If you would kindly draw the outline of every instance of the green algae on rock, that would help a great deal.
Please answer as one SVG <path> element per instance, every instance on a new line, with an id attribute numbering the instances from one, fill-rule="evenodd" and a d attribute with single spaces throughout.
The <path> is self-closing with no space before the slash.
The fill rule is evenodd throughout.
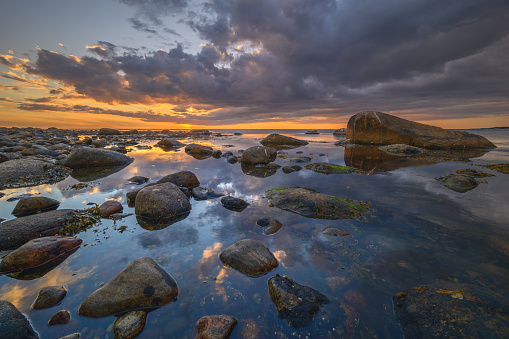
<path id="1" fill-rule="evenodd" d="M 306 165 L 305 166 L 306 169 L 311 170 L 318 173 L 327 174 L 349 174 L 353 172 L 354 171 L 352 168 L 345 166 L 322 162 L 323 163 L 313 163 Z"/>
<path id="2" fill-rule="evenodd" d="M 501 164 L 497 164 L 479 165 L 481 166 L 498 172 L 506 174 L 509 174 L 509 163 L 499 163 Z"/>

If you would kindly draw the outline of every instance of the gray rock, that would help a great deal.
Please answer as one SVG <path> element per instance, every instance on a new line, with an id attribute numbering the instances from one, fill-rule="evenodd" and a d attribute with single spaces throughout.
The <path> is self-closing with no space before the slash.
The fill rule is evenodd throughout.
<path id="1" fill-rule="evenodd" d="M 71 152 L 61 163 L 64 166 L 72 168 L 104 167 L 125 165 L 131 163 L 133 159 L 118 152 L 104 149 L 81 147 Z"/>
<path id="2" fill-rule="evenodd" d="M 4 338 L 28 339 L 35 338 L 39 338 L 38 334 L 35 332 L 27 319 L 14 305 L 9 302 L 4 300 L 0 300 L 0 335 Z"/>
<path id="3" fill-rule="evenodd" d="M 258 225 L 264 228 L 264 234 L 269 235 L 276 233 L 282 226 L 282 225 L 277 219 L 270 217 L 266 217 L 257 221 L 257 225 Z"/>
<path id="4" fill-rule="evenodd" d="M 454 174 L 450 174 L 436 178 L 436 182 L 437 181 L 444 186 L 452 190 L 460 193 L 464 193 L 473 189 L 479 185 L 479 184 L 472 176 L 460 174 L 452 173 Z"/>
<path id="5" fill-rule="evenodd" d="M 199 186 L 192 189 L 191 193 L 193 197 L 197 200 L 204 200 L 216 198 L 223 196 L 225 195 L 221 193 L 217 193 L 211 189 L 204 187 Z"/>
<path id="6" fill-rule="evenodd" d="M 237 242 L 230 246 L 221 253 L 220 256 L 221 261 L 227 266 L 232 268 L 244 274 L 251 276 L 259 276 L 265 274 L 278 266 L 277 260 L 267 247 L 266 247 L 259 241 L 249 239 L 245 239 Z"/>
<path id="7" fill-rule="evenodd" d="M 184 193 L 179 188 L 179 187 L 169 182 L 166 182 L 152 186 L 146 187 L 138 192 L 135 201 L 135 214 L 142 217 L 156 219 L 162 219 L 171 217 L 188 212 L 191 208 L 190 202 Z"/>
<path id="8" fill-rule="evenodd" d="M 226 208 L 233 211 L 240 212 L 244 210 L 250 204 L 245 201 L 239 198 L 235 198 L 230 196 L 226 196 L 221 199 L 221 204 Z"/>
<path id="9" fill-rule="evenodd" d="M 16 216 L 21 216 L 33 214 L 43 211 L 47 211 L 50 210 L 55 209 L 60 205 L 60 201 L 46 197 L 39 196 L 35 197 L 29 197 L 20 199 L 11 213 Z"/>
<path id="10" fill-rule="evenodd" d="M 329 236 L 346 236 L 351 234 L 352 233 L 348 232 L 336 227 L 326 227 L 326 228 L 322 230 L 322 233 Z"/>
<path id="11" fill-rule="evenodd" d="M 69 176 L 70 170 L 63 167 L 55 165 L 45 161 L 33 159 L 15 159 L 0 163 L 0 189 L 23 187 L 35 186 L 43 184 L 52 184 L 63 180 Z"/>
<path id="12" fill-rule="evenodd" d="M 277 151 L 272 148 L 264 146 L 254 146 L 249 148 L 243 152 L 241 158 L 241 162 L 248 165 L 267 164 L 275 160 L 277 156 Z"/>

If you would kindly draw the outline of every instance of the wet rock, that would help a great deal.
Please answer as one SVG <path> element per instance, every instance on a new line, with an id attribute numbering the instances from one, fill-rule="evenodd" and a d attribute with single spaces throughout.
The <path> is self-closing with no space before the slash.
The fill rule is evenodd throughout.
<path id="1" fill-rule="evenodd" d="M 48 325 L 52 326 L 55 325 L 67 324 L 68 323 L 71 321 L 70 314 L 67 310 L 62 310 L 60 311 L 59 311 L 51 317 L 49 321 L 48 320 Z"/>
<path id="2" fill-rule="evenodd" d="M 266 137 L 260 142 L 262 145 L 278 149 L 293 148 L 309 144 L 307 141 L 301 140 L 291 137 L 278 134 L 271 134 Z"/>
<path id="3" fill-rule="evenodd" d="M 0 189 L 23 187 L 35 186 L 43 184 L 52 184 L 63 180 L 69 176 L 70 170 L 61 166 L 58 166 L 45 161 L 33 159 L 15 159 L 0 163 Z"/>
<path id="4" fill-rule="evenodd" d="M 238 157 L 232 155 L 227 157 L 226 158 L 226 162 L 231 163 L 229 164 L 234 164 L 238 162 L 239 162 L 239 161 Z"/>
<path id="5" fill-rule="evenodd" d="M 250 318 L 244 320 L 244 322 L 243 326 L 241 330 L 241 337 L 244 339 L 264 339 L 265 337 L 263 334 L 262 330 L 258 324 L 254 319 Z"/>
<path id="6" fill-rule="evenodd" d="M 321 134 L 316 130 L 309 130 L 304 133 L 306 134 Z"/>
<path id="7" fill-rule="evenodd" d="M 190 212 L 186 212 L 175 216 L 162 219 L 155 219 L 147 218 L 136 216 L 136 219 L 139 225 L 144 229 L 152 231 L 155 230 L 160 230 L 165 228 L 176 223 L 185 219 L 189 216 Z"/>
<path id="8" fill-rule="evenodd" d="M 148 182 L 149 178 L 142 176 L 134 176 L 130 178 L 129 177 L 128 181 L 131 182 L 138 184 L 142 184 Z"/>
<path id="9" fill-rule="evenodd" d="M 105 202 L 99 207 L 99 212 L 102 218 L 103 217 L 107 217 L 115 213 L 121 212 L 123 209 L 122 205 L 117 201 L 113 200 L 109 200 Z"/>
<path id="10" fill-rule="evenodd" d="M 60 338 L 58 339 L 80 339 L 80 333 L 72 333 L 74 334 L 70 334 Z"/>
<path id="11" fill-rule="evenodd" d="M 312 161 L 312 159 L 311 157 L 303 156 L 299 156 L 294 158 L 289 158 L 288 160 L 293 163 L 302 163 L 300 164 L 308 163 Z"/>
<path id="12" fill-rule="evenodd" d="M 157 181 L 158 185 L 160 183 L 170 182 L 180 187 L 184 187 L 189 188 L 197 187 L 201 184 L 195 174 L 189 171 L 181 171 L 179 172 L 173 173 L 166 176 Z"/>
<path id="13" fill-rule="evenodd" d="M 264 234 L 269 235 L 276 233 L 282 226 L 282 224 L 276 219 L 272 217 L 265 217 L 257 221 L 257 225 L 264 228 Z"/>
<path id="14" fill-rule="evenodd" d="M 107 128 L 101 128 L 98 132 L 97 134 L 100 135 L 118 135 L 122 134 L 119 130 L 115 129 Z"/>
<path id="15" fill-rule="evenodd" d="M 455 174 L 450 174 L 436 178 L 436 182 L 437 181 L 444 186 L 450 189 L 460 193 L 464 193 L 478 186 L 479 183 L 473 178 L 471 176 L 459 174 L 453 173 Z"/>
<path id="16" fill-rule="evenodd" d="M 56 258 L 61 255 L 71 251 L 76 248 L 82 243 L 81 239 L 69 237 L 51 236 L 31 240 L 14 251 L 5 256 L 0 264 L 0 272 L 14 272 L 39 266 Z"/>
<path id="17" fill-rule="evenodd" d="M 473 169 L 461 169 L 455 171 L 457 174 L 469 176 L 473 178 L 479 178 L 492 177 L 496 176 L 494 174 L 490 174 L 479 170 Z"/>
<path id="18" fill-rule="evenodd" d="M 223 196 L 225 195 L 221 193 L 216 193 L 214 190 L 199 186 L 192 189 L 191 193 L 193 197 L 197 200 L 204 200 L 216 198 Z"/>
<path id="19" fill-rule="evenodd" d="M 70 209 L 63 209 L 61 210 L 56 210 L 43 213 L 26 216 L 16 219 L 3 222 L 0 228 L 0 250 L 15 249 L 33 239 L 48 236 L 52 236 L 58 233 L 63 229 L 78 216 L 78 212 Z"/>
<path id="20" fill-rule="evenodd" d="M 188 133 L 190 135 L 200 135 L 207 136 L 211 134 L 212 133 L 208 130 L 204 129 L 191 129 L 193 130 L 189 130 Z"/>
<path id="21" fill-rule="evenodd" d="M 130 339 L 135 337 L 141 333 L 144 328 L 146 321 L 147 317 L 147 313 L 144 311 L 131 311 L 121 316 L 114 322 L 113 329 L 113 334 L 115 339 Z"/>
<path id="22" fill-rule="evenodd" d="M 346 128 L 341 128 L 339 129 L 334 131 L 333 134 L 334 135 L 338 136 L 342 136 L 346 134 Z"/>
<path id="23" fill-rule="evenodd" d="M 318 173 L 327 174 L 349 174 L 353 172 L 353 169 L 349 167 L 327 163 L 313 163 L 305 166 L 306 169 L 311 170 Z"/>
<path id="24" fill-rule="evenodd" d="M 265 194 L 272 206 L 298 214 L 309 218 L 328 219 L 340 219 L 362 217 L 362 213 L 366 212 L 369 208 L 363 203 L 359 203 L 346 198 L 340 198 L 335 196 L 323 194 L 306 188 L 293 187 L 291 188 L 277 188 L 266 191 Z"/>
<path id="25" fill-rule="evenodd" d="M 154 186 L 146 187 L 139 191 L 135 200 L 135 214 L 146 218 L 163 219 L 182 214 L 191 210 L 191 205 L 185 194 L 174 184 L 170 182 L 165 182 Z"/>
<path id="26" fill-rule="evenodd" d="M 509 174 L 509 163 L 498 163 L 500 164 L 495 164 L 479 165 L 481 166 L 501 173 Z"/>
<path id="27" fill-rule="evenodd" d="M 60 202 L 56 200 L 51 198 L 38 196 L 39 197 L 29 197 L 20 199 L 11 213 L 16 216 L 21 216 L 33 214 L 44 211 L 46 211 L 58 208 Z"/>
<path id="28" fill-rule="evenodd" d="M 351 234 L 352 233 L 348 232 L 336 227 L 326 227 L 326 228 L 322 230 L 322 233 L 329 236 L 346 236 Z"/>
<path id="29" fill-rule="evenodd" d="M 185 145 L 177 140 L 166 139 L 162 139 L 154 146 L 157 146 L 163 148 L 180 148 L 185 146 Z"/>
<path id="30" fill-rule="evenodd" d="M 259 241 L 249 239 L 245 239 L 237 242 L 227 248 L 220 254 L 220 258 L 223 264 L 249 276 L 259 276 L 265 274 L 278 266 L 277 260 L 267 247 L 266 247 Z"/>
<path id="31" fill-rule="evenodd" d="M 228 339 L 237 323 L 237 321 L 234 317 L 223 315 L 215 315 L 213 316 L 206 316 L 199 319 L 196 325 L 198 332 L 197 339 Z"/>
<path id="32" fill-rule="evenodd" d="M 171 276 L 167 273 L 152 259 L 148 257 L 143 257 L 133 261 L 122 271 L 106 284 L 94 292 L 84 300 L 79 309 L 79 314 L 84 316 L 93 317 L 102 317 L 122 312 L 144 308 L 162 306 L 170 302 L 176 298 L 178 293 L 177 285 Z"/>
<path id="33" fill-rule="evenodd" d="M 128 192 L 126 194 L 127 199 L 130 204 L 134 204 L 137 194 L 144 188 L 156 185 L 156 183 L 150 183 L 143 187 L 138 188 Z"/>
<path id="34" fill-rule="evenodd" d="M 72 170 L 71 176 L 77 180 L 81 182 L 86 182 L 93 181 L 99 179 L 104 178 L 120 171 L 129 165 L 131 163 L 126 163 L 126 164 L 114 166 L 100 166 L 92 167 L 76 168 Z"/>
<path id="35" fill-rule="evenodd" d="M 380 146 L 379 149 L 385 152 L 399 156 L 410 156 L 420 154 L 424 152 L 424 150 L 420 148 L 404 144 L 392 144 L 390 145 Z"/>
<path id="36" fill-rule="evenodd" d="M 230 196 L 226 196 L 221 199 L 221 204 L 226 208 L 233 211 L 240 212 L 244 210 L 250 204 L 245 201 L 239 198 L 232 197 Z"/>
<path id="37" fill-rule="evenodd" d="M 395 116 L 380 112 L 366 111 L 357 114 L 351 117 L 348 123 L 347 128 L 346 137 L 354 143 L 361 144 L 381 145 L 396 144 L 404 144 L 431 149 L 488 149 L 495 148 L 495 145 L 484 137 L 465 132 L 453 131 L 448 131 L 438 127 L 418 123 L 403 119 Z"/>
<path id="38" fill-rule="evenodd" d="M 185 148 L 185 152 L 190 155 L 199 160 L 205 159 L 211 156 L 213 152 L 213 150 L 210 146 L 206 146 L 197 144 L 188 144 Z"/>
<path id="39" fill-rule="evenodd" d="M 278 316 L 286 320 L 293 328 L 299 328 L 308 325 L 312 322 L 313 315 L 319 311 L 323 304 L 327 304 L 329 301 L 324 295 L 312 288 L 298 284 L 289 277 L 277 275 L 269 279 L 268 283 L 270 296 L 277 308 Z"/>
<path id="40" fill-rule="evenodd" d="M 296 171 L 295 169 L 289 166 L 284 166 L 283 165 L 282 170 L 285 174 L 288 174 Z"/>
<path id="41" fill-rule="evenodd" d="M 275 160 L 277 156 L 277 151 L 269 147 L 263 146 L 254 146 L 249 148 L 243 152 L 241 158 L 241 162 L 248 165 L 267 164 Z"/>
<path id="42" fill-rule="evenodd" d="M 466 337 L 473 338 L 500 338 L 507 337 L 509 333 L 509 300 L 497 291 L 492 291 L 483 287 L 467 284 L 457 283 L 449 281 L 439 280 L 427 285 L 411 288 L 407 291 L 398 293 L 393 297 L 394 311 L 401 324 L 406 338 L 462 338 Z"/>
<path id="43" fill-rule="evenodd" d="M 38 310 L 52 307 L 60 303 L 67 293 L 67 289 L 62 285 L 58 286 L 53 286 L 43 287 L 39 292 L 37 297 L 32 306 L 33 310 Z"/>
<path id="44" fill-rule="evenodd" d="M 213 155 L 211 156 L 217 159 L 221 157 L 222 153 L 220 150 L 218 150 L 214 151 L 211 155 Z"/>
<path id="45" fill-rule="evenodd" d="M 64 166 L 69 167 L 74 169 L 77 168 L 100 167 L 117 166 L 129 164 L 133 161 L 133 159 L 118 152 L 104 149 L 81 147 L 71 152 L 61 163 Z"/>
<path id="46" fill-rule="evenodd" d="M 38 334 L 35 332 L 27 319 L 14 305 L 9 302 L 4 300 L 0 300 L 0 333 L 3 338 L 15 338 L 24 339 L 39 338 Z"/>

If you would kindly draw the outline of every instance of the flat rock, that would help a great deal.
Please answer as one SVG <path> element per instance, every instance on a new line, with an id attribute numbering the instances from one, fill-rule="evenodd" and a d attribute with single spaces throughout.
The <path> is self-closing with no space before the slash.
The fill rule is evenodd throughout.
<path id="1" fill-rule="evenodd" d="M 403 144 L 392 144 L 390 145 L 380 146 L 379 149 L 385 152 L 399 156 L 410 156 L 420 154 L 424 152 L 424 150 L 420 148 L 409 145 Z"/>
<path id="2" fill-rule="evenodd" d="M 101 128 L 98 132 L 97 134 L 100 135 L 118 135 L 122 134 L 122 132 L 116 129 L 106 128 Z"/>
<path id="3" fill-rule="evenodd" d="M 276 233 L 282 226 L 281 222 L 280 222 L 276 219 L 272 217 L 265 217 L 261 219 L 260 218 L 257 222 L 257 226 L 258 225 L 264 229 L 264 234 L 269 235 Z"/>
<path id="4" fill-rule="evenodd" d="M 130 339 L 135 337 L 141 333 L 146 323 L 147 315 L 145 311 L 140 310 L 129 312 L 121 316 L 114 322 L 113 329 L 113 334 L 115 339 Z"/>
<path id="5" fill-rule="evenodd" d="M 266 137 L 259 142 L 263 145 L 274 148 L 276 145 L 278 149 L 284 148 L 293 148 L 309 144 L 307 141 L 283 135 L 277 134 L 271 134 Z"/>
<path id="6" fill-rule="evenodd" d="M 323 304 L 326 304 L 330 301 L 324 295 L 312 288 L 298 284 L 289 277 L 277 275 L 269 279 L 268 284 L 270 297 L 276 306 L 279 317 L 285 319 L 291 327 L 298 328 L 309 325 L 312 321 L 314 314 L 320 310 Z"/>
<path id="7" fill-rule="evenodd" d="M 473 189 L 479 185 L 479 184 L 472 176 L 454 173 L 446 175 L 434 179 L 444 186 L 452 190 L 460 193 L 464 193 Z"/>
<path id="8" fill-rule="evenodd" d="M 204 187 L 199 186 L 192 189 L 191 193 L 193 197 L 197 200 L 204 200 L 216 198 L 223 196 L 225 195 L 221 193 L 216 193 L 214 190 Z"/>
<path id="9" fill-rule="evenodd" d="M 134 176 L 130 178 L 129 177 L 128 181 L 131 182 L 138 184 L 142 184 L 147 182 L 149 179 L 148 177 L 140 176 Z"/>
<path id="10" fill-rule="evenodd" d="M 213 149 L 209 146 L 202 145 L 196 144 L 188 144 L 185 148 L 185 152 L 195 158 L 200 160 L 205 159 L 211 156 L 213 152 Z"/>
<path id="11" fill-rule="evenodd" d="M 326 228 L 322 230 L 322 233 L 329 236 L 346 236 L 351 234 L 352 233 L 348 232 L 336 227 L 326 227 Z"/>
<path id="12" fill-rule="evenodd" d="M 367 206 L 348 199 L 320 193 L 306 188 L 294 187 L 290 188 L 277 188 L 266 191 L 265 194 L 272 206 L 311 218 L 324 219 L 342 219 L 360 217 L 363 212 L 367 211 Z"/>
<path id="13" fill-rule="evenodd" d="M 349 121 L 347 127 L 346 136 L 352 143 L 361 144 L 378 145 L 403 144 L 431 149 L 491 149 L 497 147 L 487 139 L 481 136 L 465 132 L 455 131 L 450 131 L 434 126 L 414 122 L 381 112 L 369 111 L 365 111 L 352 116 Z"/>
<path id="14" fill-rule="evenodd" d="M 124 165 L 129 164 L 133 161 L 133 159 L 121 153 L 105 149 L 84 147 L 81 147 L 71 152 L 66 158 L 61 161 L 61 165 L 75 169 L 74 168 L 103 167 Z"/>
<path id="15" fill-rule="evenodd" d="M 15 159 L 0 163 L 0 189 L 36 186 L 43 184 L 52 184 L 63 180 L 69 176 L 70 170 L 61 166 L 58 166 L 45 161 L 33 159 Z"/>
<path id="16" fill-rule="evenodd" d="M 191 210 L 191 205 L 186 195 L 182 192 L 178 186 L 170 182 L 165 182 L 154 186 L 146 187 L 138 192 L 135 201 L 135 214 L 142 217 L 156 219 L 163 219 L 179 215 L 187 212 Z"/>
<path id="17" fill-rule="evenodd" d="M 99 212 L 102 218 L 103 217 L 107 217 L 115 213 L 121 212 L 123 209 L 122 205 L 120 202 L 113 200 L 108 200 L 103 203 L 99 208 Z"/>
<path id="18" fill-rule="evenodd" d="M 66 310 L 60 310 L 52 316 L 48 322 L 48 325 L 52 326 L 55 325 L 61 325 L 69 323 L 71 320 L 70 313 Z"/>
<path id="19" fill-rule="evenodd" d="M 189 171 L 181 171 L 179 172 L 173 173 L 165 176 L 156 182 L 159 184 L 160 183 L 170 182 L 180 187 L 184 187 L 189 188 L 197 187 L 201 184 L 195 174 Z"/>
<path id="20" fill-rule="evenodd" d="M 174 140 L 165 138 L 161 140 L 155 145 L 162 148 L 180 148 L 185 146 L 185 145 L 177 140 Z"/>
<path id="21" fill-rule="evenodd" d="M 237 242 L 225 249 L 219 256 L 223 264 L 249 276 L 259 276 L 265 274 L 278 266 L 277 260 L 267 247 L 266 247 L 259 241 L 249 239 L 245 239 Z"/>
<path id="22" fill-rule="evenodd" d="M 244 210 L 248 205 L 249 207 L 249 203 L 248 203 L 242 199 L 229 196 L 228 196 L 221 198 L 221 203 L 225 208 L 233 211 L 240 212 Z"/>
<path id="23" fill-rule="evenodd" d="M 254 146 L 247 149 L 242 153 L 241 158 L 241 163 L 249 165 L 266 164 L 275 160 L 277 156 L 277 151 L 272 148 L 264 146 Z"/>
<path id="24" fill-rule="evenodd" d="M 35 332 L 27 319 L 13 304 L 9 302 L 4 300 L 0 300 L 0 335 L 4 338 L 28 339 L 35 338 L 39 338 L 38 334 Z"/>
<path id="25" fill-rule="evenodd" d="M 80 333 L 72 333 L 74 334 L 70 334 L 60 338 L 58 339 L 80 339 Z"/>
<path id="26" fill-rule="evenodd" d="M 64 254 L 73 250 L 82 244 L 82 240 L 78 238 L 54 236 L 44 237 L 31 240 L 12 252 L 5 256 L 0 264 L 0 272 L 12 272 L 19 271 L 35 267 L 40 266 Z"/>
<path id="27" fill-rule="evenodd" d="M 312 163 L 305 166 L 306 169 L 311 170 L 318 173 L 327 174 L 349 174 L 353 172 L 353 169 L 349 167 L 345 166 L 328 163 L 323 162 L 325 163 Z"/>
<path id="28" fill-rule="evenodd" d="M 196 324 L 198 330 L 198 334 L 196 339 L 228 339 L 237 323 L 237 319 L 233 317 L 225 315 L 215 315 L 211 316 L 207 316 L 200 318 Z"/>
<path id="29" fill-rule="evenodd" d="M 52 307 L 60 303 L 67 294 L 67 289 L 62 285 L 58 286 L 51 286 L 43 287 L 39 292 L 37 297 L 32 306 L 33 310 L 38 310 Z"/>
<path id="30" fill-rule="evenodd" d="M 44 211 L 55 209 L 60 205 L 60 202 L 54 199 L 47 197 L 39 196 L 34 197 L 29 197 L 20 199 L 11 213 L 16 216 L 21 216 L 33 214 Z"/>
<path id="31" fill-rule="evenodd" d="M 79 309 L 79 314 L 84 316 L 93 317 L 102 317 L 122 312 L 152 307 L 162 306 L 170 302 L 175 299 L 178 293 L 177 285 L 171 276 L 167 273 L 152 259 L 148 257 L 143 257 L 133 261 L 110 281 L 94 292 L 84 300 Z"/>

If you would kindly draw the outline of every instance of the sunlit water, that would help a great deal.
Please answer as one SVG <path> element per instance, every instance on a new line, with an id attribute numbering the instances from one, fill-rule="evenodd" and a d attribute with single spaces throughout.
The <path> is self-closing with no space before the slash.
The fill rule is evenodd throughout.
<path id="1" fill-rule="evenodd" d="M 150 256 L 178 282 L 179 299 L 149 313 L 146 327 L 138 338 L 193 338 L 196 334 L 195 323 L 201 316 L 219 314 L 232 315 L 240 321 L 230 338 L 242 338 L 251 324 L 256 323 L 262 338 L 374 337 L 385 338 L 402 338 L 403 333 L 393 312 L 392 297 L 395 293 L 442 278 L 484 286 L 502 293 L 509 291 L 509 210 L 507 206 L 509 175 L 478 167 L 482 164 L 509 162 L 509 130 L 477 130 L 472 132 L 486 136 L 499 148 L 466 162 L 449 161 L 436 163 L 415 162 L 384 164 L 349 175 L 325 175 L 306 170 L 285 174 L 280 170 L 265 179 L 244 174 L 239 163 L 231 165 L 222 159 L 197 160 L 182 151 L 164 152 L 157 148 L 131 151 L 128 155 L 136 159 L 131 165 L 106 177 L 90 181 L 88 187 L 80 190 L 68 189 L 79 181 L 71 176 L 58 184 L 2 191 L 7 194 L 0 199 L 0 217 L 9 219 L 16 202 L 6 202 L 10 198 L 24 193 L 41 194 L 61 201 L 60 208 L 86 208 L 88 203 L 100 204 L 109 199 L 120 200 L 126 213 L 134 213 L 134 208 L 128 207 L 125 193 L 137 187 L 126 180 L 135 175 L 148 176 L 153 183 L 164 175 L 183 170 L 194 171 L 203 186 L 247 200 L 251 205 L 241 213 L 223 208 L 219 200 L 192 201 L 191 214 L 183 220 L 159 230 L 144 229 L 133 215 L 116 222 L 106 219 L 91 229 L 78 235 L 85 245 L 49 273 L 35 280 L 17 280 L 4 276 L 0 277 L 0 298 L 10 301 L 26 314 L 41 338 L 55 338 L 79 331 L 83 338 L 112 338 L 113 316 L 97 319 L 77 315 L 78 307 L 86 297 L 121 271 L 129 262 L 143 256 Z M 268 188 L 304 186 L 320 192 L 371 203 L 371 211 L 361 220 L 315 220 L 270 207 L 263 194 Z M 309 326 L 295 330 L 279 317 L 268 293 L 267 280 L 276 274 L 288 275 L 300 284 L 312 287 L 328 297 L 331 302 L 317 313 Z M 252 278 L 224 266 L 217 255 L 236 241 L 247 238 L 262 241 L 277 257 L 280 266 L 262 277 Z M 298 155 L 311 156 L 314 162 L 328 162 L 341 165 L 350 164 L 344 148 L 333 144 L 339 139 L 326 130 L 317 135 L 306 135 L 301 131 L 284 131 L 284 134 L 311 141 L 308 145 L 291 150 L 275 163 L 289 165 L 289 159 Z M 457 193 L 438 184 L 434 178 L 464 168 L 476 168 L 495 175 L 468 193 Z M 245 131 L 243 136 L 216 137 L 198 141 L 224 151 L 231 150 L 238 156 L 238 151 L 259 144 L 259 140 L 274 131 Z M 64 284 L 69 292 L 60 305 L 49 309 L 33 311 L 30 307 L 41 287 Z M 283 223 L 282 229 L 272 236 L 265 235 L 255 221 L 265 216 L 273 216 Z M 46 321 L 60 309 L 70 310 L 72 320 L 69 324 L 49 327 Z M 327 226 L 338 227 L 352 233 L 345 237 L 329 237 L 320 233 Z M 122 233 L 120 226 L 127 226 Z"/>

